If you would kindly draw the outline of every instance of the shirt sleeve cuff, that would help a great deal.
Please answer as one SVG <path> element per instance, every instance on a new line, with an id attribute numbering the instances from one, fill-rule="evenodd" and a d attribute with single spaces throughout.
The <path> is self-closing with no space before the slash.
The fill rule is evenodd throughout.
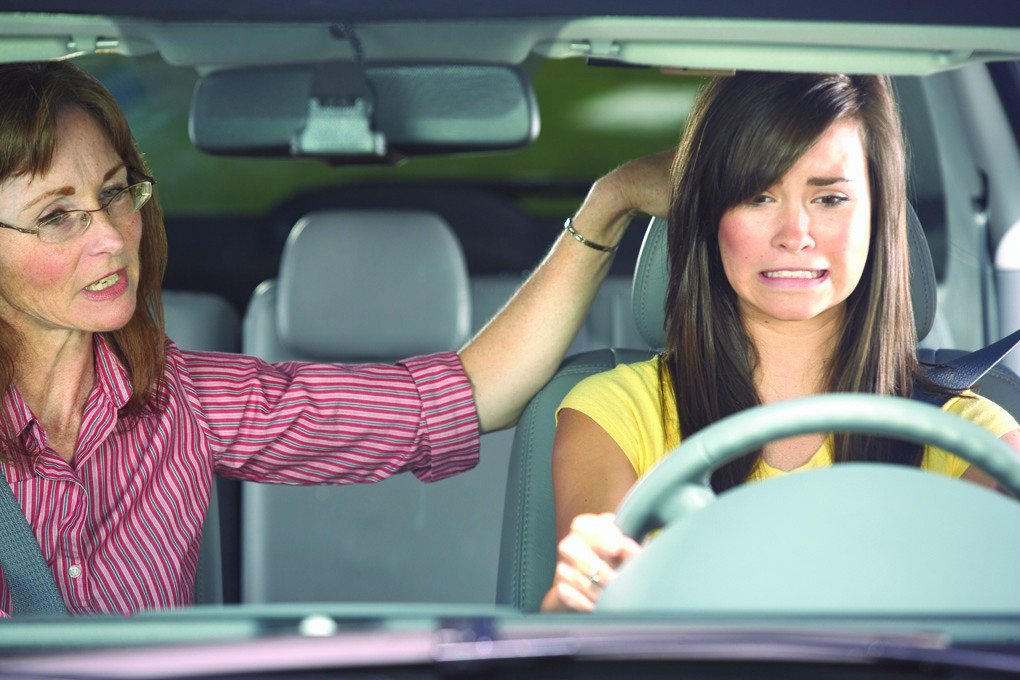
<path id="1" fill-rule="evenodd" d="M 477 465 L 480 443 L 479 424 L 470 383 L 456 352 L 445 352 L 402 360 L 398 363 L 406 368 L 415 384 L 421 400 L 421 424 L 419 433 L 420 441 L 426 442 L 430 451 L 431 465 L 426 469 L 414 472 L 423 481 L 435 481 L 470 469 Z"/>

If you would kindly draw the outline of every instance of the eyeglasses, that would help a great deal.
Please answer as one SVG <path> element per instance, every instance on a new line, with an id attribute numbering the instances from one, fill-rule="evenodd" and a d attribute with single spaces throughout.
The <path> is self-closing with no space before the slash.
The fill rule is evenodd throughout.
<path id="1" fill-rule="evenodd" d="M 92 213 L 104 210 L 111 219 L 122 219 L 137 213 L 148 201 L 152 195 L 154 180 L 148 178 L 124 188 L 111 195 L 101 207 L 93 210 L 74 210 L 53 214 L 29 229 L 25 229 L 0 222 L 0 227 L 10 229 L 27 234 L 35 234 L 43 243 L 58 244 L 71 240 L 82 233 L 91 225 Z"/>

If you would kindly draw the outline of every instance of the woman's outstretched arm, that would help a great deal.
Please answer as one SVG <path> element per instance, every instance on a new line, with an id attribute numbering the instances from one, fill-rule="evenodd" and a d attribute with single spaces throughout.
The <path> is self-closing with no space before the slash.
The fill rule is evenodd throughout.
<path id="1" fill-rule="evenodd" d="M 599 287 L 609 270 L 613 254 L 589 247 L 564 230 L 539 266 L 496 317 L 461 350 L 459 355 L 472 386 L 482 432 L 497 430 L 513 425 L 530 399 L 553 376 L 586 316 Z M 573 228 L 588 241 L 609 247 L 618 244 L 633 214 L 639 212 L 660 216 L 666 215 L 669 192 L 669 171 L 675 152 L 670 150 L 626 163 L 595 182 L 572 221 Z"/>

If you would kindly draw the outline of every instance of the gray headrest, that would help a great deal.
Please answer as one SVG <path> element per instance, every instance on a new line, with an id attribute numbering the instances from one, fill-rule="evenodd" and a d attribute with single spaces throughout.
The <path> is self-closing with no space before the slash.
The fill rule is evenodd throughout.
<path id="1" fill-rule="evenodd" d="M 237 352 L 240 348 L 241 322 L 237 313 L 228 301 L 220 296 L 212 293 L 177 290 L 162 290 L 162 299 L 166 334 L 182 349 L 210 351 Z"/>
<path id="2" fill-rule="evenodd" d="M 314 212 L 299 220 L 292 230 L 284 247 L 278 280 L 277 323 L 281 342 L 296 352 L 325 359 L 351 357 L 388 359 L 460 348 L 470 333 L 470 300 L 465 259 L 459 243 L 449 226 L 433 212 L 409 211 L 352 210 Z"/>
<path id="3" fill-rule="evenodd" d="M 632 291 L 632 306 L 637 328 L 650 347 L 661 348 L 665 346 L 664 311 L 668 281 L 667 222 L 659 218 L 653 218 L 649 225 L 638 256 Z M 910 290 L 918 338 L 924 338 L 930 330 L 934 321 L 936 304 L 936 279 L 927 240 L 913 207 L 907 203 L 907 230 L 910 266 Z"/>

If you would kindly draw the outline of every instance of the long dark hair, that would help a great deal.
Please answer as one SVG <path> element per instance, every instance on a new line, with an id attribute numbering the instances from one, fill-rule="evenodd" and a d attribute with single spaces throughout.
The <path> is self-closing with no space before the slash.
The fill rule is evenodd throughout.
<path id="1" fill-rule="evenodd" d="M 846 301 L 843 331 L 827 367 L 827 390 L 910 396 L 917 378 L 916 338 L 909 292 L 909 271 L 905 221 L 905 150 L 899 116 L 889 78 L 881 76 L 757 73 L 737 74 L 707 82 L 686 125 L 674 166 L 668 240 L 671 273 L 666 302 L 667 343 L 659 365 L 661 387 L 674 393 L 680 429 L 685 437 L 728 415 L 761 403 L 752 379 L 758 356 L 740 318 L 736 296 L 723 271 L 717 235 L 722 213 L 774 185 L 836 120 L 854 120 L 860 123 L 868 169 L 872 207 L 870 248 L 861 281 Z M 834 462 L 865 460 L 920 465 L 923 448 L 880 439 L 842 434 L 835 437 Z M 711 483 L 718 492 L 745 482 L 761 456 L 756 451 L 715 471 Z"/>
<path id="2" fill-rule="evenodd" d="M 60 113 L 77 108 L 89 114 L 107 135 L 113 147 L 129 169 L 129 174 L 149 174 L 136 146 L 124 114 L 109 91 L 87 72 L 67 61 L 0 64 L 0 91 L 4 99 L 0 111 L 0 181 L 19 176 L 45 174 L 52 163 L 58 131 L 57 121 Z M 157 200 L 150 200 L 141 210 L 140 274 L 134 315 L 123 328 L 103 334 L 124 362 L 131 377 L 133 394 L 121 411 L 124 416 L 136 416 L 157 405 L 158 390 L 165 363 L 164 333 L 161 297 L 161 283 L 166 264 L 167 248 L 162 214 Z M 0 395 L 10 389 L 21 338 L 10 325 L 0 320 Z M 25 451 L 16 436 L 12 438 L 8 426 L 0 429 L 0 459 L 13 460 Z"/>

